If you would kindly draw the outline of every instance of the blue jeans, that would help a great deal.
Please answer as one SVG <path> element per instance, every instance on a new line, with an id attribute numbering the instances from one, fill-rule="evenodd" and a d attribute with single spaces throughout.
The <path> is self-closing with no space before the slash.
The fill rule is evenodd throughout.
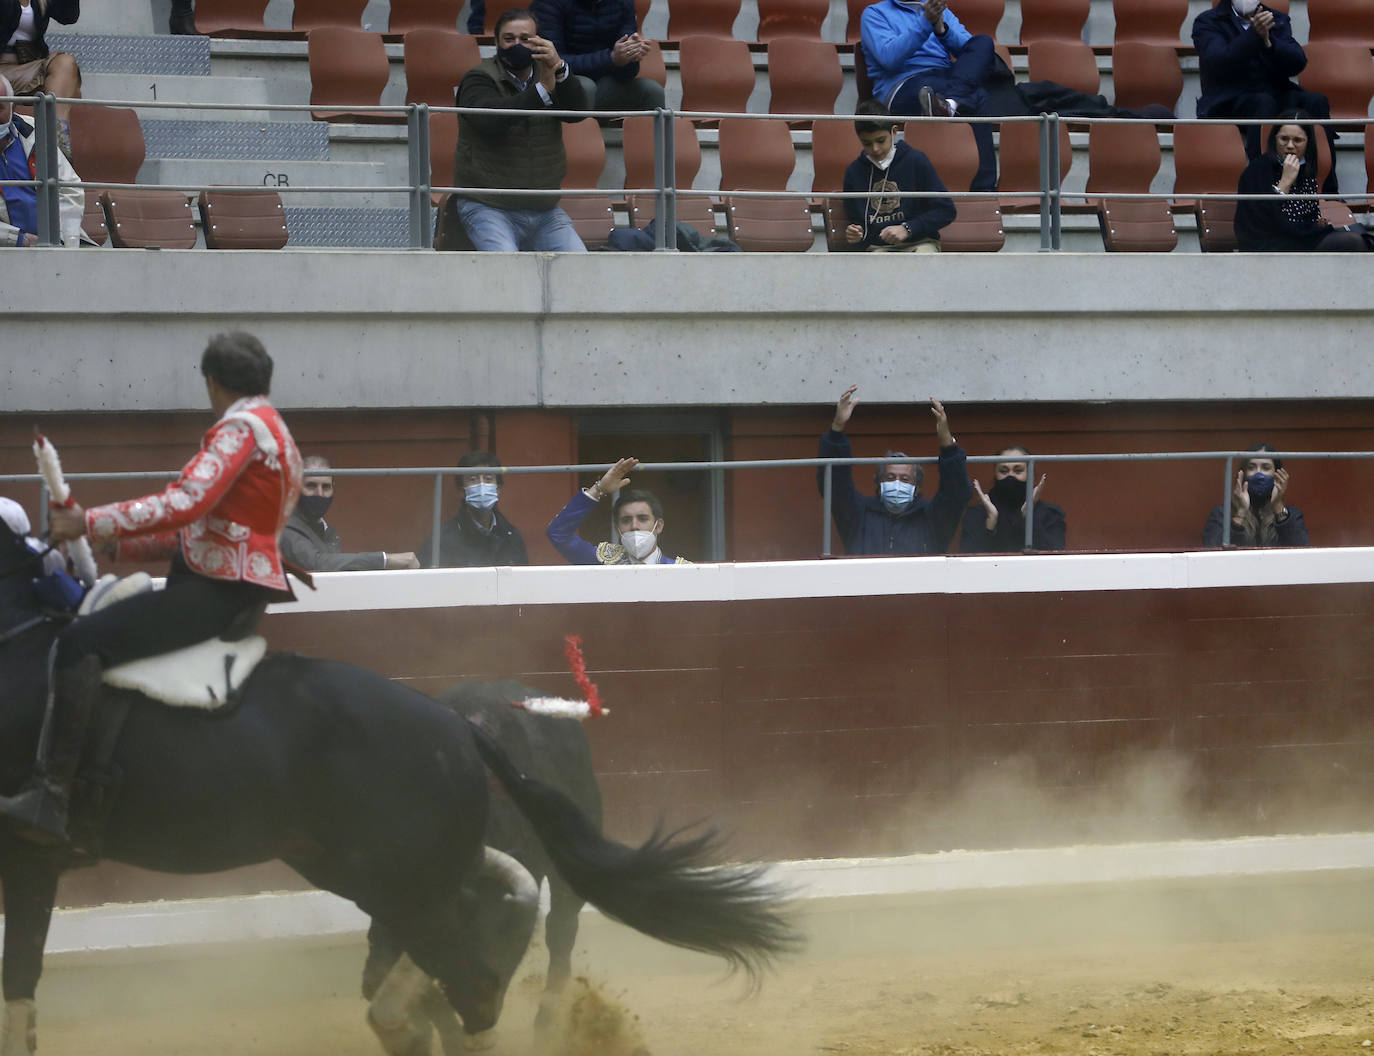
<path id="1" fill-rule="evenodd" d="M 891 114 L 903 116 L 920 116 L 919 91 L 922 86 L 929 86 L 948 98 L 957 99 L 962 113 L 981 117 L 986 95 L 983 86 L 993 73 L 996 56 L 994 44 L 990 37 L 981 34 L 972 36 L 950 67 L 913 75 L 899 86 L 888 104 Z M 976 191 L 992 191 L 997 189 L 997 162 L 991 124 L 972 124 L 972 129 L 979 156 L 979 166 L 969 189 Z"/>
<path id="2" fill-rule="evenodd" d="M 522 251 L 566 252 L 586 252 L 586 248 L 576 232 L 568 215 L 559 206 L 544 210 L 504 209 L 469 200 L 459 200 L 457 211 L 467 233 L 477 251 L 517 252 Z"/>

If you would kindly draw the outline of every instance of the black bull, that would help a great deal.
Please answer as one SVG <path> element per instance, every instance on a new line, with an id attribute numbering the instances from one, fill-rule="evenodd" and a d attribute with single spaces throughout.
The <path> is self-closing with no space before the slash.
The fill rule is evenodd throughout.
<path id="1" fill-rule="evenodd" d="M 152 870 L 184 874 L 216 871 L 280 858 L 311 883 L 349 899 L 389 929 L 420 970 L 437 980 L 468 1031 L 485 1030 L 496 1021 L 504 991 L 502 969 L 484 962 L 485 928 L 500 928 L 477 908 L 488 806 L 488 766 L 532 828 L 556 869 L 578 894 L 613 918 L 659 940 L 721 956 L 752 974 L 797 940 L 778 908 L 777 893 L 756 868 L 704 869 L 716 846 L 710 834 L 685 839 L 654 836 L 637 849 L 609 841 L 570 799 L 520 773 L 495 741 L 440 704 L 414 690 L 348 664 L 285 654 L 269 656 L 251 676 L 238 706 L 210 717 L 157 705 L 133 693 L 112 763 L 123 777 L 104 822 L 103 856 Z M 32 1031 L 34 997 L 62 860 L 0 828 L 0 879 L 7 909 L 2 975 L 11 1050 L 32 1051 L 14 1038 Z M 16 789 L 32 766 L 46 683 L 46 655 L 56 629 L 42 623 L 0 643 L 0 793 Z M 0 544 L 0 638 L 37 614 L 28 580 L 32 563 L 20 563 L 11 539 Z"/>

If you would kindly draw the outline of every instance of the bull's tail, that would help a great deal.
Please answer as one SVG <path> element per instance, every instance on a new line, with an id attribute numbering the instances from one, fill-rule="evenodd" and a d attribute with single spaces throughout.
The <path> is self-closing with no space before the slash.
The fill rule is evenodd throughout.
<path id="1" fill-rule="evenodd" d="M 607 915 L 651 937 L 681 947 L 720 956 L 757 983 L 760 972 L 778 956 L 799 947 L 801 939 L 781 910 L 786 894 L 766 878 L 764 866 L 711 866 L 720 842 L 715 829 L 693 836 L 657 831 L 637 849 L 607 839 L 587 816 L 564 794 L 521 773 L 494 739 L 470 722 L 479 753 L 536 832 L 559 873 L 575 892 Z"/>

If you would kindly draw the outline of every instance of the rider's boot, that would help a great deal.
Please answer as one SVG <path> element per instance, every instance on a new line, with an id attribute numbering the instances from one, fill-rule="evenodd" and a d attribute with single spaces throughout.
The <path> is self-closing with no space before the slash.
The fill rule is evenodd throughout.
<path id="1" fill-rule="evenodd" d="M 0 797 L 0 814 L 18 823 L 20 835 L 42 843 L 67 842 L 67 821 L 70 786 L 77 769 L 91 709 L 99 691 L 102 667 L 98 656 L 86 656 L 69 666 L 55 671 L 53 708 L 46 752 L 40 739 L 40 754 L 33 775 L 13 797 Z"/>

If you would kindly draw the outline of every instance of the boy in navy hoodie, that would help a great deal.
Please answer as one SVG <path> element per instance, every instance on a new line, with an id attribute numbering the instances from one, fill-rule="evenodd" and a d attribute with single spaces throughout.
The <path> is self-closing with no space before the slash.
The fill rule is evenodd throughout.
<path id="1" fill-rule="evenodd" d="M 907 198 L 909 192 L 943 192 L 947 190 L 927 156 L 897 138 L 897 124 L 881 101 L 867 100 L 857 105 L 855 129 L 863 148 L 860 156 L 846 168 L 843 189 L 847 192 L 870 192 L 873 197 L 843 199 L 850 222 L 845 231 L 846 240 L 852 247 L 875 251 L 939 252 L 939 231 L 956 218 L 956 208 L 951 198 Z"/>

